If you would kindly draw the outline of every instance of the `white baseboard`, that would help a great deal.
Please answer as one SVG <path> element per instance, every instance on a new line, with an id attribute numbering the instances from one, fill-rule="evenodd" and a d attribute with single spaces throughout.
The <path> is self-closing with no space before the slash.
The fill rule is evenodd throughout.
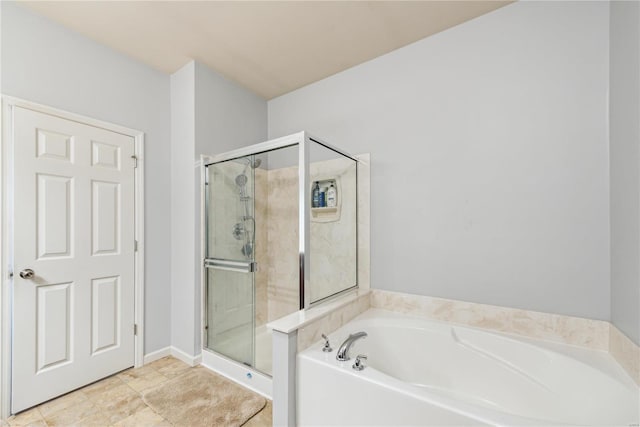
<path id="1" fill-rule="evenodd" d="M 200 364 L 202 359 L 201 353 L 195 356 L 191 356 L 173 346 L 169 346 L 156 351 L 155 351 L 144 356 L 144 364 L 147 364 L 168 356 L 172 356 L 186 363 L 191 366 L 195 366 Z"/>
<path id="2" fill-rule="evenodd" d="M 167 347 L 163 348 L 153 352 L 144 355 L 143 364 L 147 364 L 160 359 L 164 357 L 169 356 L 172 354 L 170 345 Z"/>
<path id="3" fill-rule="evenodd" d="M 175 347 L 171 347 L 171 356 L 172 356 L 186 363 L 191 366 L 195 366 L 201 363 L 202 358 L 200 354 L 193 356 L 189 355 L 186 353 L 180 350 Z"/>

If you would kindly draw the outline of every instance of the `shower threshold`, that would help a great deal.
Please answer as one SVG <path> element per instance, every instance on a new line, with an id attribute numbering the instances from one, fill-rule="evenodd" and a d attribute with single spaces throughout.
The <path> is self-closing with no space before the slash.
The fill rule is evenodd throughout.
<path id="1" fill-rule="evenodd" d="M 202 349 L 202 365 L 207 368 L 228 378 L 235 382 L 244 386 L 270 399 L 272 398 L 272 380 L 270 375 L 272 367 L 272 335 L 271 330 L 267 329 L 265 324 L 256 328 L 255 335 L 255 368 L 240 362 L 236 361 L 221 354 L 206 348 Z"/>
<path id="2" fill-rule="evenodd" d="M 201 365 L 247 388 L 260 394 L 269 399 L 272 399 L 272 379 L 271 377 L 241 363 L 235 361 L 208 349 L 202 349 L 202 360 Z"/>

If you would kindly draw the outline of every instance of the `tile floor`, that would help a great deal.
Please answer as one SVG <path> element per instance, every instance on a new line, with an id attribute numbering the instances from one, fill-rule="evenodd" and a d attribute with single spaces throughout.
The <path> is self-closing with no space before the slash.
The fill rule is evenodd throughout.
<path id="1" fill-rule="evenodd" d="M 141 393 L 168 380 L 184 373 L 192 367 L 172 357 L 166 357 L 139 368 L 127 370 L 23 412 L 0 423 L 4 426 L 30 426 L 34 427 L 73 426 L 92 427 L 114 426 L 123 427 L 158 427 L 173 426 L 168 421 L 156 413 L 143 401 Z M 272 406 L 269 400 L 267 406 L 243 425 L 251 427 L 271 426 Z"/>

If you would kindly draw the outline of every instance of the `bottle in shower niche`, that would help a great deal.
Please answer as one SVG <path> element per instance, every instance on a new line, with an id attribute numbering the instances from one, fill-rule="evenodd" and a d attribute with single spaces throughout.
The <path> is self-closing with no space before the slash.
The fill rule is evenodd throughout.
<path id="1" fill-rule="evenodd" d="M 328 189 L 326 193 L 326 203 L 327 207 L 336 207 L 337 205 L 337 194 L 336 189 L 333 183 L 332 183 Z"/>
<path id="2" fill-rule="evenodd" d="M 326 207 L 326 196 L 327 188 L 325 187 L 320 191 L 319 200 L 319 207 Z"/>
<path id="3" fill-rule="evenodd" d="M 320 192 L 319 183 L 320 182 L 316 181 L 312 193 L 312 208 L 315 208 L 320 207 Z"/>

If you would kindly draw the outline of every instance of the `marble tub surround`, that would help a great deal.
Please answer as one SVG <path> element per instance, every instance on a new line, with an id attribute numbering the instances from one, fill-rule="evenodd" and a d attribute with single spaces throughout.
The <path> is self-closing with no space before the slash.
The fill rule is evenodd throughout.
<path id="1" fill-rule="evenodd" d="M 390 425 L 399 426 L 434 425 L 456 425 L 545 426 L 576 425 L 625 426 L 638 424 L 638 388 L 609 355 L 601 351 L 535 339 L 503 334 L 386 310 L 372 308 L 330 335 L 335 352 L 324 353 L 320 341 L 297 355 L 298 395 L 298 425 Z M 369 338 L 357 341 L 351 350 L 349 363 L 336 360 L 336 353 L 341 341 L 356 331 L 365 331 Z M 357 354 L 368 355 L 364 371 L 354 371 L 351 367 Z M 367 403 L 365 410 L 354 410 L 352 396 L 361 396 Z"/>
<path id="2" fill-rule="evenodd" d="M 381 290 L 371 290 L 371 307 L 379 308 L 423 317 L 496 331 L 605 351 L 609 350 L 609 322 L 588 319 L 496 306 L 410 294 L 399 293 Z"/>
<path id="3" fill-rule="evenodd" d="M 328 301 L 304 310 L 297 311 L 267 324 L 267 328 L 281 333 L 288 334 L 299 330 L 327 316 L 333 312 L 355 303 L 357 300 L 362 299 L 370 301 L 370 290 L 363 290 L 355 289 Z M 366 302 L 368 308 L 371 302 Z"/>
<path id="4" fill-rule="evenodd" d="M 609 352 L 626 371 L 640 387 L 640 347 L 636 344 L 612 324 L 610 324 L 609 333 Z"/>
<path id="5" fill-rule="evenodd" d="M 358 186 L 357 197 L 357 245 L 358 249 L 357 258 L 357 272 L 358 286 L 360 290 L 366 290 L 370 289 L 370 192 L 370 154 L 366 153 L 355 156 L 360 160 L 357 169 L 357 182 Z"/>
<path id="6" fill-rule="evenodd" d="M 354 300 L 335 309 L 324 316 L 313 321 L 298 329 L 297 342 L 297 348 L 298 352 L 305 350 L 315 343 L 322 339 L 322 334 L 329 335 L 356 317 L 370 308 L 370 298 L 366 290 L 361 295 L 357 296 Z M 332 342 L 332 346 L 337 346 L 341 343 Z"/>
<path id="7" fill-rule="evenodd" d="M 636 383 L 640 386 L 640 347 L 609 322 L 554 314 L 452 300 L 433 297 L 392 292 L 381 290 L 371 290 L 371 307 L 394 311 L 412 315 L 505 333 L 609 352 Z"/>

